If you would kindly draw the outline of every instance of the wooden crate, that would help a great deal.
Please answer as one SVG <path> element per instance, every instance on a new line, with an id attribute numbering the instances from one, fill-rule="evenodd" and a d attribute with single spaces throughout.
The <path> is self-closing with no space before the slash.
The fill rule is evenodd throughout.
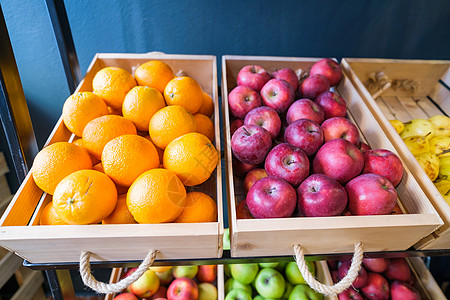
<path id="1" fill-rule="evenodd" d="M 444 222 L 443 226 L 438 229 L 434 234 L 427 237 L 415 246 L 420 249 L 450 249 L 450 207 L 441 195 L 401 138 L 389 122 L 390 119 L 398 119 L 403 122 L 416 118 L 422 118 L 427 119 L 431 116 L 444 114 L 450 115 L 450 61 L 399 60 L 375 59 L 362 59 L 344 58 L 341 64 L 345 73 L 353 84 L 352 89 L 358 92 L 380 126 L 410 170 Z M 382 72 L 393 82 L 408 80 L 417 88 L 388 88 L 378 97 L 371 96 L 376 92 L 367 88 L 369 77 L 378 72 Z"/>
<path id="2" fill-rule="evenodd" d="M 404 208 L 405 214 L 395 215 L 365 216 L 345 216 L 313 218 L 296 217 L 269 219 L 236 219 L 236 204 L 246 198 L 242 186 L 242 178 L 233 176 L 232 155 L 230 143 L 230 117 L 228 105 L 228 94 L 236 85 L 237 74 L 242 67 L 249 64 L 256 64 L 266 68 L 269 72 L 285 67 L 289 67 L 295 70 L 302 69 L 307 72 L 318 59 L 317 58 L 225 56 L 222 60 L 222 93 L 226 140 L 226 167 L 228 179 L 228 200 L 231 236 L 231 256 L 266 256 L 293 255 L 292 245 L 299 244 L 303 246 L 306 254 L 343 253 L 353 252 L 355 243 L 359 241 L 363 242 L 365 251 L 379 251 L 404 250 L 410 247 L 423 238 L 429 235 L 442 225 L 442 221 L 406 166 L 404 168 L 404 175 L 402 181 L 397 188 L 400 206 Z M 337 87 L 337 92 L 341 94 L 347 102 L 349 116 L 355 121 L 361 132 L 362 136 L 372 148 L 382 148 L 397 152 L 394 148 L 357 92 L 351 89 L 351 83 L 345 75 Z"/>
<path id="3" fill-rule="evenodd" d="M 5 211 L 7 206 L 11 200 L 13 196 L 11 193 L 9 185 L 7 181 L 6 175 L 9 171 L 3 152 L 0 152 L 0 216 L 3 215 L 4 211 Z"/>
<path id="4" fill-rule="evenodd" d="M 118 261 L 143 260 L 151 248 L 159 250 L 157 258 L 168 259 L 221 257 L 222 253 L 223 223 L 221 161 L 209 180 L 200 186 L 201 190 L 213 197 L 217 201 L 218 213 L 217 222 L 181 224 L 173 223 L 165 224 L 83 225 L 38 226 L 40 213 L 51 198 L 37 187 L 29 173 L 0 221 L 0 245 L 12 250 L 25 259 L 33 263 L 78 262 L 81 251 L 89 251 L 93 253 L 92 260 L 103 261 Z M 109 66 L 121 67 L 131 72 L 136 67 L 149 60 L 161 60 L 170 65 L 175 73 L 181 71 L 197 80 L 204 91 L 212 96 L 214 103 L 215 145 L 220 154 L 220 128 L 217 83 L 216 57 L 214 56 L 147 54 L 96 54 L 85 76 L 76 91 L 92 91 L 91 83 L 94 76 L 101 68 Z M 73 137 L 60 119 L 47 141 L 47 145 L 60 141 L 70 141 Z"/>
<path id="5" fill-rule="evenodd" d="M 416 286 L 420 293 L 423 299 L 433 300 L 438 299 L 446 299 L 445 295 L 439 286 L 436 282 L 433 276 L 427 268 L 423 260 L 419 257 L 406 258 L 415 277 L 417 282 Z"/>

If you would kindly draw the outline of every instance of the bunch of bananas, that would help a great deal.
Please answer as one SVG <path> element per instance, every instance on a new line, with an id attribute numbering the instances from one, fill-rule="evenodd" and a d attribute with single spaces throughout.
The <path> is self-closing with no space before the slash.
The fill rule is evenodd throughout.
<path id="1" fill-rule="evenodd" d="M 439 191 L 450 206 L 450 118 L 443 115 L 436 115 L 427 119 L 414 119 L 408 122 L 404 123 L 398 120 L 390 120 L 391 125 L 395 128 L 409 149 L 413 154 L 430 179 L 432 180 Z"/>

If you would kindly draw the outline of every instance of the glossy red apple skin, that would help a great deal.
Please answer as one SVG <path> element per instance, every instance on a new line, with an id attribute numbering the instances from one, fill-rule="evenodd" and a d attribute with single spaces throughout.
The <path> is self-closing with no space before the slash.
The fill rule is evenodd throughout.
<path id="1" fill-rule="evenodd" d="M 420 294 L 419 293 L 414 287 L 409 284 L 405 282 L 399 281 L 393 281 L 390 286 L 390 292 L 391 300 L 420 300 L 421 298 Z"/>
<path id="2" fill-rule="evenodd" d="M 296 101 L 290 106 L 286 114 L 286 121 L 288 125 L 299 119 L 308 119 L 320 124 L 324 121 L 324 115 L 323 111 L 318 104 L 309 99 L 304 98 Z"/>
<path id="3" fill-rule="evenodd" d="M 121 294 L 120 294 L 113 298 L 113 300 L 138 300 L 137 296 L 132 293 L 123 293 Z"/>
<path id="4" fill-rule="evenodd" d="M 342 72 L 341 68 L 337 62 L 329 58 L 325 58 L 315 63 L 311 68 L 310 72 L 310 76 L 313 75 L 320 74 L 324 76 L 328 79 L 330 86 L 334 86 L 338 84 L 342 77 Z"/>
<path id="5" fill-rule="evenodd" d="M 281 79 L 282 79 L 286 81 L 293 87 L 294 91 L 296 91 L 298 87 L 298 78 L 294 70 L 290 68 L 283 68 L 272 72 L 272 78 Z"/>
<path id="6" fill-rule="evenodd" d="M 364 300 L 363 296 L 356 291 L 356 290 L 351 287 L 349 287 L 349 288 L 340 294 L 338 295 L 338 299 L 341 300 Z"/>
<path id="7" fill-rule="evenodd" d="M 278 113 L 282 113 L 286 111 L 295 100 L 295 91 L 292 87 L 287 81 L 280 79 L 271 79 L 265 84 L 261 90 L 260 94 L 264 105 L 274 109 Z"/>
<path id="8" fill-rule="evenodd" d="M 388 279 L 393 280 L 408 281 L 411 275 L 411 272 L 409 266 L 407 262 L 404 258 L 392 258 L 387 268 L 384 272 L 384 274 Z"/>
<path id="9" fill-rule="evenodd" d="M 333 117 L 345 117 L 347 113 L 347 106 L 345 100 L 341 97 L 335 93 L 331 91 L 326 91 L 316 97 L 315 102 L 321 107 L 324 112 L 325 120 Z"/>
<path id="10" fill-rule="evenodd" d="M 152 295 L 150 299 L 153 300 L 162 298 L 166 298 L 167 294 L 167 290 L 168 290 L 166 286 L 160 286 L 156 293 Z"/>
<path id="11" fill-rule="evenodd" d="M 317 152 L 313 160 L 313 173 L 322 173 L 338 181 L 342 185 L 346 183 L 361 173 L 364 165 L 364 159 L 360 150 L 350 142 L 344 139 L 335 139 L 325 143 Z"/>
<path id="12" fill-rule="evenodd" d="M 246 200 L 244 199 L 236 205 L 236 218 L 239 219 L 254 219 L 254 218 L 249 209 L 246 203 Z"/>
<path id="13" fill-rule="evenodd" d="M 323 131 L 319 124 L 311 120 L 307 119 L 300 119 L 291 123 L 286 129 L 284 135 L 284 141 L 294 146 L 299 148 L 304 151 L 307 156 L 313 156 L 317 152 L 324 142 L 324 138 Z"/>
<path id="14" fill-rule="evenodd" d="M 388 258 L 366 258 L 364 259 L 363 260 L 363 265 L 366 269 L 368 271 L 380 273 L 384 272 L 387 268 L 390 261 L 390 259 Z"/>
<path id="15" fill-rule="evenodd" d="M 302 216 L 313 217 L 340 216 L 346 207 L 348 201 L 345 189 L 335 180 L 323 174 L 312 174 L 303 181 L 297 189 L 298 207 L 298 211 Z"/>
<path id="16" fill-rule="evenodd" d="M 348 203 L 348 208 L 352 215 L 383 215 L 391 213 L 396 204 L 397 198 L 397 192 L 391 182 L 382 176 L 370 173 L 366 173 L 358 176 L 348 182 L 345 188 L 347 192 L 349 202 Z"/>
<path id="17" fill-rule="evenodd" d="M 387 179 L 395 186 L 399 184 L 402 178 L 403 174 L 403 166 L 402 162 L 397 155 L 390 151 L 386 149 L 374 149 L 363 152 L 364 160 L 364 166 L 363 173 L 373 173 L 384 176 Z"/>
<path id="18" fill-rule="evenodd" d="M 271 149 L 268 154 L 265 161 L 265 170 L 269 176 L 276 176 L 285 180 L 293 186 L 298 186 L 309 174 L 310 167 L 309 160 L 306 154 L 300 149 L 287 143 L 282 143 Z"/>
<path id="19" fill-rule="evenodd" d="M 294 211 L 297 204 L 297 198 L 295 190 L 288 182 L 280 178 L 272 176 L 268 176 L 259 180 L 255 183 L 247 194 L 246 201 L 248 207 L 252 215 L 256 218 L 282 218 L 291 216 Z"/>
<path id="20" fill-rule="evenodd" d="M 249 87 L 259 93 L 262 88 L 266 83 L 266 82 L 270 80 L 271 76 L 263 67 L 256 65 L 247 65 L 242 68 L 239 72 L 237 78 L 237 84 L 240 86 L 245 86 Z"/>
<path id="21" fill-rule="evenodd" d="M 355 124 L 352 123 L 349 119 L 341 117 L 332 117 L 334 118 L 326 119 L 321 125 L 324 134 L 324 138 L 325 142 L 329 141 L 333 139 L 341 138 L 345 139 L 349 141 L 353 144 L 358 147 L 360 142 L 360 137 L 358 129 Z"/>
<path id="22" fill-rule="evenodd" d="M 352 285 L 354 288 L 358 289 L 363 287 L 367 284 L 368 276 L 368 275 L 364 267 L 361 267 L 358 273 L 358 275 Z M 340 263 L 338 269 L 338 275 L 340 279 L 344 278 L 347 274 L 351 264 L 351 260 L 345 260 Z"/>
<path id="23" fill-rule="evenodd" d="M 215 265 L 199 265 L 199 267 L 198 272 L 196 276 L 198 281 L 201 282 L 206 282 L 211 283 L 216 279 L 217 275 L 217 266 Z"/>
<path id="24" fill-rule="evenodd" d="M 193 279 L 185 277 L 181 277 L 174 280 L 169 286 L 167 292 L 167 298 L 170 300 L 197 300 L 198 296 L 198 288 L 196 283 Z"/>
<path id="25" fill-rule="evenodd" d="M 362 151 L 360 152 L 364 152 L 372 149 L 369 145 L 364 142 L 361 141 L 359 147 L 359 149 Z"/>
<path id="26" fill-rule="evenodd" d="M 267 130 L 270 134 L 273 140 L 277 137 L 280 131 L 281 127 L 281 120 L 277 112 L 272 108 L 265 106 L 261 106 L 263 107 L 258 107 L 252 110 L 245 116 L 244 123 L 246 125 L 255 125 L 260 126 Z"/>
<path id="27" fill-rule="evenodd" d="M 237 118 L 242 119 L 246 116 L 247 113 L 253 109 L 262 105 L 262 100 L 258 92 L 248 87 L 244 86 L 237 86 L 229 93 L 228 98 L 229 108 L 232 115 Z"/>
<path id="28" fill-rule="evenodd" d="M 257 164 L 250 164 L 244 163 L 240 161 L 235 157 L 233 157 L 232 165 L 233 167 L 233 174 L 239 177 L 245 177 L 247 173 L 254 169 L 258 168 L 260 166 Z"/>
<path id="29" fill-rule="evenodd" d="M 231 145 L 232 151 L 235 157 L 243 163 L 252 164 L 254 165 L 263 162 L 267 154 L 272 146 L 272 139 L 269 132 L 263 128 L 259 126 L 253 125 L 243 125 L 235 131 L 232 137 L 231 141 Z"/>
<path id="30" fill-rule="evenodd" d="M 313 100 L 319 95 L 324 92 L 329 90 L 330 88 L 330 84 L 327 78 L 324 76 L 320 74 L 315 74 L 317 75 L 311 75 L 304 80 L 302 82 L 299 86 L 298 90 L 300 95 L 304 98 L 307 98 Z"/>
<path id="31" fill-rule="evenodd" d="M 232 136 L 237 129 L 243 125 L 244 125 L 244 121 L 241 119 L 235 119 L 231 122 L 230 127 L 230 135 Z"/>
<path id="32" fill-rule="evenodd" d="M 388 300 L 390 295 L 389 284 L 385 278 L 381 275 L 377 273 L 372 272 L 368 272 L 367 281 L 366 286 L 362 287 L 361 290 L 362 294 L 369 300 Z"/>
<path id="33" fill-rule="evenodd" d="M 248 172 L 244 179 L 244 184 L 245 192 L 247 193 L 255 182 L 262 178 L 267 177 L 268 175 L 265 169 L 259 168 L 258 169 L 254 169 Z"/>

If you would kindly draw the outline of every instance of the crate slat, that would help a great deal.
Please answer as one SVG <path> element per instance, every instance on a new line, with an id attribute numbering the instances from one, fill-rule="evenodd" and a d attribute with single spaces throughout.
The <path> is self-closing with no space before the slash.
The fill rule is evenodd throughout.
<path id="1" fill-rule="evenodd" d="M 431 100 L 426 97 L 420 97 L 417 99 L 417 103 L 426 114 L 427 114 L 428 118 L 433 116 L 436 115 L 440 115 L 443 113 L 439 109 Z"/>
<path id="2" fill-rule="evenodd" d="M 38 291 L 41 287 L 44 282 L 44 277 L 40 271 L 34 271 L 26 278 L 24 282 L 20 287 L 14 294 L 11 300 L 24 300 L 33 299 L 34 296 Z"/>

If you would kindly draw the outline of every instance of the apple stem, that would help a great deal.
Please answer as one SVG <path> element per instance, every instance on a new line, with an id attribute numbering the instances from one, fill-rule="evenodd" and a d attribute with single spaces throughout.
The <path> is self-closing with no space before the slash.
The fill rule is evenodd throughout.
<path id="1" fill-rule="evenodd" d="M 273 187 L 268 190 L 268 194 L 272 194 L 274 190 L 275 191 L 277 190 L 275 189 L 277 188 Z"/>
<path id="2" fill-rule="evenodd" d="M 254 65 L 252 65 L 252 72 L 255 73 L 256 73 L 256 69 Z"/>
<path id="3" fill-rule="evenodd" d="M 245 127 L 243 127 L 243 130 L 245 133 L 246 134 L 249 136 L 251 135 Z"/>

